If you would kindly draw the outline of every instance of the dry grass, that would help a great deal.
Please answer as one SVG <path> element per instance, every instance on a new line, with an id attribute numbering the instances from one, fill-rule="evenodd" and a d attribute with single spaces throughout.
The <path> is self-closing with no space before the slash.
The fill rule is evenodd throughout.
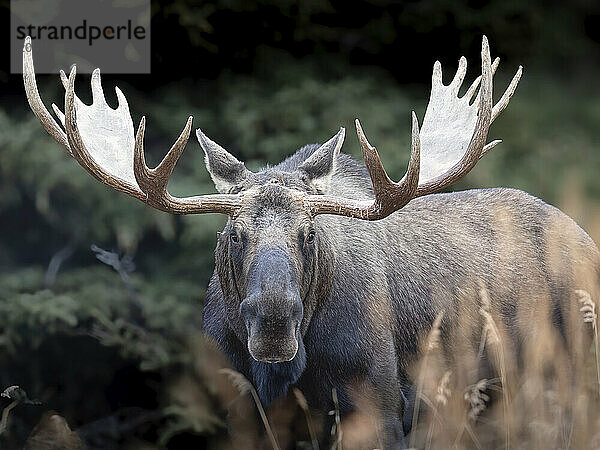
<path id="1" fill-rule="evenodd" d="M 441 420 L 439 410 L 447 405 L 451 392 L 449 387 L 452 371 L 447 370 L 442 377 L 437 388 L 437 393 L 435 397 L 435 402 L 433 410 L 433 416 L 430 423 L 427 435 L 427 441 L 426 448 L 429 450 L 431 446 L 436 423 Z"/>
<path id="2" fill-rule="evenodd" d="M 508 388 L 506 363 L 504 346 L 500 334 L 498 327 L 491 313 L 491 304 L 488 293 L 485 286 L 481 285 L 480 290 L 481 306 L 479 311 L 484 319 L 484 326 L 483 335 L 485 338 L 487 346 L 493 355 L 495 365 L 499 372 L 502 387 L 503 401 L 502 403 L 504 415 L 503 419 L 505 432 L 505 446 L 507 450 L 510 448 L 510 415 L 509 417 L 510 403 L 509 392 Z"/>
<path id="3" fill-rule="evenodd" d="M 558 331 L 547 323 L 549 318 L 539 313 L 538 322 L 529 324 L 534 338 L 523 342 L 522 354 L 528 359 L 513 366 L 509 361 L 519 361 L 519 355 L 507 355 L 514 348 L 506 342 L 507 334 L 493 310 L 487 291 L 480 289 L 482 326 L 481 345 L 476 357 L 484 360 L 487 355 L 495 378 L 482 378 L 465 386 L 459 382 L 474 377 L 466 368 L 473 367 L 468 355 L 451 367 L 436 367 L 440 360 L 432 360 L 425 351 L 422 361 L 428 359 L 427 372 L 436 373 L 446 370 L 441 380 L 421 383 L 422 397 L 435 399 L 427 410 L 418 415 L 418 423 L 413 425 L 411 436 L 411 448 L 519 448 L 536 449 L 559 448 L 600 448 L 600 403 L 597 392 L 599 376 L 596 303 L 586 291 L 577 291 L 576 295 L 581 306 L 577 326 L 571 328 L 570 333 L 582 336 L 572 339 L 584 346 L 581 352 L 567 352 L 568 345 Z M 588 347 L 585 337 L 590 335 L 593 331 L 593 342 Z"/>
<path id="4" fill-rule="evenodd" d="M 309 409 L 308 403 L 305 397 L 299 389 L 293 387 L 293 393 L 296 398 L 298 404 L 302 410 L 305 415 L 308 428 L 311 440 L 311 443 L 313 450 L 319 450 L 319 446 L 318 439 L 315 426 Z"/>
<path id="5" fill-rule="evenodd" d="M 581 304 L 580 312 L 583 314 L 583 322 L 590 323 L 594 334 L 594 347 L 598 385 L 598 394 L 600 398 L 600 347 L 598 339 L 598 316 L 595 307 L 596 306 L 589 293 L 583 290 L 576 290 L 575 292 Z"/>
<path id="6" fill-rule="evenodd" d="M 334 439 L 334 444 L 331 449 L 343 450 L 343 433 L 341 423 L 341 418 L 338 400 L 337 391 L 334 387 L 332 390 L 332 397 L 334 405 L 334 410 L 329 413 L 335 416 L 335 424 L 332 430 L 331 434 Z"/>
<path id="7" fill-rule="evenodd" d="M 420 364 L 415 400 L 415 405 L 413 410 L 412 425 L 409 447 L 414 449 L 416 436 L 415 430 L 418 420 L 420 409 L 420 403 L 423 398 L 423 394 L 425 379 L 428 369 L 428 364 L 431 353 L 439 349 L 440 343 L 440 331 L 443 315 L 441 312 L 435 319 L 433 324 L 426 338 L 424 355 Z"/>
<path id="8" fill-rule="evenodd" d="M 600 448 L 600 368 L 598 361 L 598 322 L 596 303 L 590 293 L 578 289 L 573 296 L 573 319 L 567 340 L 550 322 L 552 317 L 545 310 L 537 312 L 528 327 L 529 334 L 522 342 L 518 354 L 497 308 L 497 303 L 481 285 L 477 295 L 480 309 L 468 318 L 470 328 L 463 324 L 442 339 L 443 320 L 440 314 L 422 340 L 422 358 L 416 363 L 413 371 L 416 394 L 412 430 L 406 440 L 411 448 L 438 449 L 484 449 L 517 448 L 535 449 L 562 448 L 567 449 Z M 247 421 L 231 422 L 227 439 L 214 442 L 213 448 L 242 448 L 245 442 L 252 442 L 252 448 L 324 448 L 323 436 L 329 436 L 328 449 L 382 448 L 381 435 L 382 426 L 374 401 L 376 397 L 366 381 L 348 387 L 348 392 L 357 392 L 353 399 L 358 411 L 347 416 L 340 415 L 336 390 L 332 391 L 332 408 L 328 422 L 322 412 L 311 411 L 303 393 L 294 388 L 289 395 L 290 403 L 279 402 L 264 410 L 251 383 L 233 370 L 207 369 L 207 358 L 195 366 L 203 372 L 202 383 L 213 385 L 212 394 L 225 409 L 236 412 Z M 239 392 L 250 395 L 254 400 L 254 406 L 249 402 L 241 404 L 231 392 L 232 386 Z M 447 358 L 447 340 L 452 340 L 451 349 L 473 349 Z M 251 417 L 262 418 L 265 430 L 247 425 Z M 273 422 L 276 417 L 282 417 L 282 411 L 287 411 L 278 425 Z M 222 373 L 227 375 L 230 382 L 223 384 Z M 573 350 L 572 342 L 582 347 Z"/>
<path id="9" fill-rule="evenodd" d="M 255 403 L 272 446 L 274 450 L 279 450 L 280 447 L 272 430 L 266 414 L 257 392 L 251 383 L 240 373 L 231 369 L 220 369 L 220 372 L 228 376 L 234 386 L 237 388 L 241 396 L 250 393 Z"/>

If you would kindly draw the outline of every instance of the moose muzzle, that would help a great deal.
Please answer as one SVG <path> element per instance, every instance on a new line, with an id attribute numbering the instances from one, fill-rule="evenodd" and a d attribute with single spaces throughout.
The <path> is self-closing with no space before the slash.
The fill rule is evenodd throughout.
<path id="1" fill-rule="evenodd" d="M 303 315 L 303 305 L 294 278 L 294 274 L 289 257 L 285 251 L 279 248 L 273 248 L 258 252 L 249 274 L 248 281 L 248 295 L 240 305 L 240 314 L 245 323 L 248 336 L 248 349 L 252 357 L 259 361 L 270 363 L 289 361 L 295 357 L 298 350 L 298 344 L 300 325 Z"/>

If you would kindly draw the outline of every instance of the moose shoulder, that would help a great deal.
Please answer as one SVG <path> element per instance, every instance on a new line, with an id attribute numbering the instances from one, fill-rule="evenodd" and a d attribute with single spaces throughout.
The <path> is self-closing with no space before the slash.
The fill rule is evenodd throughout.
<path id="1" fill-rule="evenodd" d="M 357 119 L 356 126 L 366 167 L 340 152 L 345 135 L 344 128 L 324 144 L 303 147 L 279 165 L 256 172 L 248 171 L 243 163 L 198 130 L 196 136 L 205 153 L 205 163 L 219 194 L 177 198 L 167 192 L 167 182 L 191 134 L 192 117 L 161 163 L 151 170 L 144 161 L 144 117 L 135 134 L 126 99 L 118 89 L 119 106 L 114 110 L 105 103 L 98 69 L 92 74 L 93 105 L 84 105 L 75 94 L 75 69 L 60 76 L 66 91 L 64 113 L 53 104 L 59 123 L 48 113 L 37 91 L 30 40 L 26 40 L 23 56 L 23 75 L 29 105 L 46 130 L 95 178 L 158 209 L 175 214 L 223 213 L 230 217 L 217 242 L 215 272 L 210 283 L 204 310 L 203 328 L 254 385 L 266 405 L 285 395 L 293 384 L 301 389 L 312 408 L 325 412 L 332 410 L 332 389 L 337 393 L 342 415 L 355 409 L 349 386 L 362 381 L 372 387 L 382 421 L 386 448 L 403 444 L 401 419 L 406 404 L 402 391 L 409 381 L 408 367 L 419 355 L 419 338 L 443 312 L 442 337 L 463 324 L 478 329 L 479 291 L 483 285 L 516 346 L 530 337 L 531 323 L 543 306 L 560 330 L 566 330 L 575 288 L 597 293 L 600 259 L 596 245 L 572 220 L 558 210 L 525 193 L 510 189 L 488 189 L 442 194 L 438 193 L 468 173 L 483 155 L 500 141 L 486 142 L 490 125 L 507 105 L 521 77 L 521 67 L 496 105 L 492 100 L 492 81 L 499 59 L 492 62 L 485 36 L 481 48 L 481 73 L 462 97 L 458 94 L 466 73 L 466 59 L 462 58 L 451 84 L 443 85 L 440 63 L 434 64 L 431 95 L 421 129 L 413 112 L 411 154 L 406 174 L 397 184 L 387 176 L 376 149 L 370 145 Z M 480 334 L 461 330 L 475 347 Z M 442 345 L 452 348 L 453 340 L 445 338 Z"/>

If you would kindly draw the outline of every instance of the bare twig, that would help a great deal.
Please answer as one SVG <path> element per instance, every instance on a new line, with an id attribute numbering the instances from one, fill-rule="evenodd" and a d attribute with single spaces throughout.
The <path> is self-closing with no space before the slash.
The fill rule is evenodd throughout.
<path id="1" fill-rule="evenodd" d="M 31 400 L 23 389 L 16 385 L 14 385 L 5 389 L 0 395 L 0 397 L 11 399 L 12 401 L 8 406 L 4 408 L 2 414 L 0 422 L 0 435 L 6 430 L 8 421 L 8 417 L 12 409 L 13 409 L 18 405 L 22 403 L 32 405 L 39 405 L 42 403 L 38 400 Z"/>
<path id="2" fill-rule="evenodd" d="M 105 250 L 95 245 L 91 245 L 91 249 L 95 254 L 98 260 L 111 267 L 120 275 L 124 283 L 129 287 L 131 286 L 131 282 L 129 274 L 135 270 L 135 264 L 131 255 L 125 255 L 121 257 L 115 252 Z"/>
<path id="3" fill-rule="evenodd" d="M 46 271 L 44 284 L 47 288 L 53 286 L 56 280 L 56 277 L 62 265 L 74 252 L 77 247 L 77 241 L 74 237 L 66 245 L 53 255 L 49 263 Z"/>
<path id="4" fill-rule="evenodd" d="M 8 417 L 11 410 L 17 406 L 17 405 L 21 402 L 17 400 L 13 400 L 8 406 L 3 409 L 2 415 L 0 423 L 0 436 L 6 430 L 7 426 Z"/>

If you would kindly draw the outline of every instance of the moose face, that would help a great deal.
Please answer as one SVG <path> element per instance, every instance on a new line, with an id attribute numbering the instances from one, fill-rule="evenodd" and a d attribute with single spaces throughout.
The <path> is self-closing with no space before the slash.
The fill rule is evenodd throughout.
<path id="1" fill-rule="evenodd" d="M 324 189 L 335 167 L 335 160 L 343 141 L 344 131 L 342 130 L 322 147 L 314 146 L 306 160 L 254 173 L 247 171 L 239 161 L 199 133 L 198 137 L 206 155 L 206 165 L 218 189 L 224 193 L 236 193 L 244 196 L 243 206 L 230 219 L 220 235 L 216 249 L 217 268 L 225 300 L 229 320 L 240 340 L 245 341 L 250 355 L 260 362 L 275 363 L 293 360 L 302 342 L 302 331 L 306 329 L 314 304 L 308 299 L 313 283 L 322 235 L 315 227 L 315 223 L 303 199 L 306 194 L 317 193 Z"/>
<path id="2" fill-rule="evenodd" d="M 308 294 L 315 267 L 315 259 L 317 240 L 313 223 L 303 207 L 288 187 L 268 184 L 253 189 L 250 194 L 252 198 L 236 217 L 231 219 L 223 231 L 218 243 L 217 258 L 223 266 L 219 273 L 224 290 L 229 291 L 228 300 L 229 316 L 243 325 L 240 334 L 243 339 L 247 339 L 247 347 L 252 357 L 257 360 L 270 363 L 289 361 L 295 357 L 301 337 L 301 326 L 304 316 L 304 300 Z"/>

